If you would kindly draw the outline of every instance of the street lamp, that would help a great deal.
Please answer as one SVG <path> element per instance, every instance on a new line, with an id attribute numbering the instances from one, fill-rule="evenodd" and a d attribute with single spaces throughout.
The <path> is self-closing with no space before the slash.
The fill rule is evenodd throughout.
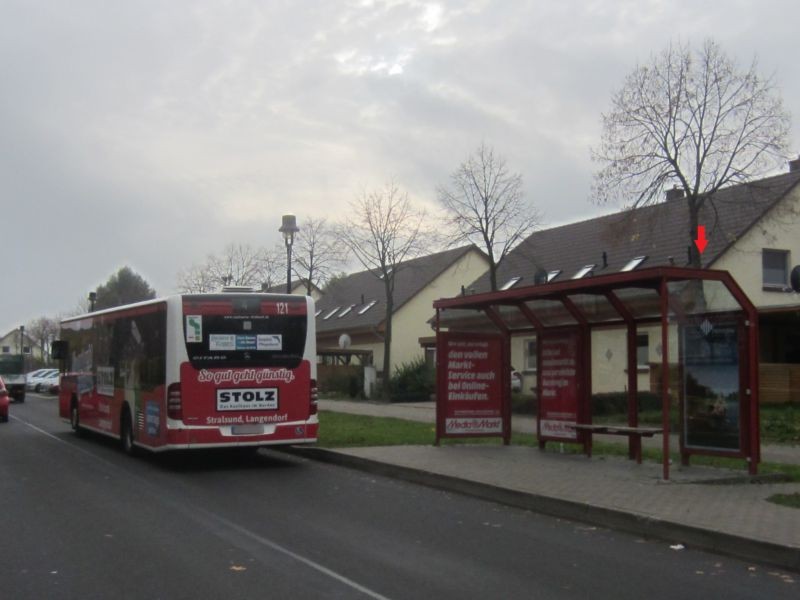
<path id="1" fill-rule="evenodd" d="M 294 239 L 294 235 L 299 231 L 299 227 L 297 227 L 295 215 L 288 214 L 282 216 L 282 224 L 279 230 L 283 235 L 287 251 L 287 282 L 286 293 L 291 294 L 291 267 L 292 247 Z"/>
<path id="2" fill-rule="evenodd" d="M 90 305 L 90 312 L 94 312 L 96 299 L 97 295 L 96 292 L 93 291 L 89 293 L 88 298 Z"/>

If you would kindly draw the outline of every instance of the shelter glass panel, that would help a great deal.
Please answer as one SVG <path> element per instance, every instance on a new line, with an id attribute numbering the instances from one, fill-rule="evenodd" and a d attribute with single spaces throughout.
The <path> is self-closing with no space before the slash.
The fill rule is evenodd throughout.
<path id="1" fill-rule="evenodd" d="M 500 305 L 494 307 L 495 311 L 505 325 L 512 333 L 516 331 L 518 332 L 529 331 L 531 330 L 533 326 L 522 313 L 517 306 L 506 306 Z"/>
<path id="2" fill-rule="evenodd" d="M 552 300 L 537 299 L 526 302 L 526 305 L 543 324 L 548 327 L 566 325 L 575 325 L 578 323 L 560 301 Z"/>
<path id="3" fill-rule="evenodd" d="M 451 331 L 478 331 L 497 332 L 497 326 L 488 318 L 483 310 L 472 308 L 467 309 L 448 309 L 440 311 L 440 326 Z"/>
<path id="4" fill-rule="evenodd" d="M 655 289 L 649 288 L 622 288 L 614 290 L 614 293 L 623 303 L 626 307 L 636 319 L 644 319 L 660 317 L 661 312 L 660 299 L 659 293 Z"/>
<path id="5" fill-rule="evenodd" d="M 713 313 L 722 313 L 741 312 L 742 308 L 724 284 L 720 281 L 710 280 L 706 281 L 692 280 L 691 281 L 669 282 L 668 286 L 670 307 L 681 317 Z"/>
<path id="6" fill-rule="evenodd" d="M 618 321 L 622 318 L 605 296 L 593 294 L 573 294 L 568 296 L 576 306 L 590 323 L 600 323 L 612 321 Z"/>

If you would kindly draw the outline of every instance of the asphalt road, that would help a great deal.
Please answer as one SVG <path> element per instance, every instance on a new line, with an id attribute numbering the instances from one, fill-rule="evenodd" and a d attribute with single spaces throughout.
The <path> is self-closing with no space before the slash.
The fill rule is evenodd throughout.
<path id="1" fill-rule="evenodd" d="M 70 598 L 214 599 L 225 598 L 459 598 L 639 598 L 726 598 L 798 598 L 800 576 L 608 531 L 264 450 L 252 457 L 223 452 L 128 458 L 112 442 L 96 436 L 78 438 L 57 418 L 55 398 L 30 394 L 25 404 L 11 406 L 11 422 L 0 425 L 0 597 L 13 599 Z"/>

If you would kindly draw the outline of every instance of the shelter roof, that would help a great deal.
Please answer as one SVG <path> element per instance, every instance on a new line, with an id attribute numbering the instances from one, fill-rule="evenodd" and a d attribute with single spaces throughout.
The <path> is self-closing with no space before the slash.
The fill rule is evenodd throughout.
<path id="1" fill-rule="evenodd" d="M 569 279 L 534 285 L 525 285 L 506 290 L 473 294 L 434 301 L 434 309 L 446 309 L 441 325 L 470 327 L 488 323 L 486 319 L 473 311 L 485 312 L 494 325 L 513 330 L 520 328 L 557 327 L 568 325 L 606 325 L 623 322 L 627 319 L 634 321 L 659 318 L 662 310 L 661 285 L 668 284 L 669 312 L 679 312 L 680 318 L 690 314 L 705 314 L 713 312 L 745 312 L 751 319 L 757 319 L 757 310 L 727 271 L 662 266 L 624 272 L 610 273 L 584 279 Z M 685 284 L 692 281 L 704 283 L 699 289 L 691 289 Z"/>

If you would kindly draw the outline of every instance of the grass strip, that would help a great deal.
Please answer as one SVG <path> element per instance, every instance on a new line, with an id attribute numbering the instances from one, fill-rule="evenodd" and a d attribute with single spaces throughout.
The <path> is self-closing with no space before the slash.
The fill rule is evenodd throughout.
<path id="1" fill-rule="evenodd" d="M 796 493 L 792 494 L 776 494 L 766 499 L 773 503 L 784 506 L 800 509 L 800 493 Z"/>
<path id="2" fill-rule="evenodd" d="M 327 411 L 319 411 L 320 429 L 318 440 L 320 446 L 328 448 L 409 445 L 431 445 L 435 442 L 436 432 L 434 424 L 387 417 L 378 417 Z M 443 439 L 441 444 L 455 444 L 462 443 L 491 445 L 501 443 L 500 436 L 488 438 Z M 513 440 L 514 445 L 537 446 L 536 435 L 514 433 Z"/>

